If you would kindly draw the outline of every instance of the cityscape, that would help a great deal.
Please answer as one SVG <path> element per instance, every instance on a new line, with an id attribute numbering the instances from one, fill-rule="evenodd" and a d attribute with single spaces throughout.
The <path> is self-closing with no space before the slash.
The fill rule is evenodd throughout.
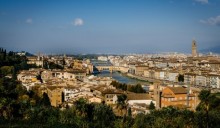
<path id="1" fill-rule="evenodd" d="M 28 127 L 100 128 L 219 128 L 220 114 L 220 40 L 219 36 L 220 14 L 220 0 L 188 0 L 184 1 L 170 0 L 85 0 L 56 0 L 52 1 L 46 0 L 7 0 L 0 0 L 0 123 L 0 127 L 24 127 Z"/>

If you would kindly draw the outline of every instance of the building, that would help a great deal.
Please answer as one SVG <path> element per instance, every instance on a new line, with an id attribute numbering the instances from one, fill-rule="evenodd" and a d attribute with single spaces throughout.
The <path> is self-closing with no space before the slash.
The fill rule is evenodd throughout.
<path id="1" fill-rule="evenodd" d="M 209 74 L 209 79 L 208 84 L 209 82 L 210 87 L 215 88 L 220 88 L 220 75 L 218 74 Z"/>
<path id="2" fill-rule="evenodd" d="M 36 56 L 38 57 L 34 56 L 32 57 L 27 57 L 28 61 L 27 60 L 27 64 L 35 64 L 36 66 L 43 67 L 45 62 L 45 60 L 43 56 Z"/>
<path id="3" fill-rule="evenodd" d="M 142 65 L 139 65 L 135 66 L 135 75 L 144 76 L 144 70 L 148 70 L 148 66 Z"/>
<path id="4" fill-rule="evenodd" d="M 127 102 L 130 109 L 131 107 L 132 115 L 134 116 L 138 114 L 139 113 L 147 113 L 151 112 L 149 111 L 149 107 L 151 103 L 151 102 L 155 104 L 153 105 L 156 105 L 156 102 L 153 100 L 152 99 L 150 95 L 145 93 L 129 93 L 131 94 L 127 94 Z"/>
<path id="5" fill-rule="evenodd" d="M 206 76 L 198 75 L 197 74 L 195 79 L 196 81 L 195 80 L 196 85 L 201 87 L 202 86 L 207 86 L 206 83 Z"/>
<path id="6" fill-rule="evenodd" d="M 78 69 L 82 69 L 83 68 L 83 64 L 82 61 L 78 60 L 75 60 L 73 63 L 73 68 Z"/>
<path id="7" fill-rule="evenodd" d="M 108 105 L 112 104 L 116 104 L 118 99 L 117 96 L 122 94 L 124 93 L 118 90 L 106 90 L 102 93 L 104 94 L 105 103 Z"/>
<path id="8" fill-rule="evenodd" d="M 178 76 L 180 74 L 176 71 L 169 71 L 168 78 L 169 81 L 176 82 L 178 81 Z"/>
<path id="9" fill-rule="evenodd" d="M 89 103 L 101 103 L 102 102 L 102 98 L 98 97 L 91 97 L 89 98 L 88 99 Z"/>
<path id="10" fill-rule="evenodd" d="M 108 61 L 108 57 L 104 56 L 98 56 L 98 58 L 97 59 L 101 61 Z"/>
<path id="11" fill-rule="evenodd" d="M 63 91 L 63 88 L 61 87 L 52 86 L 48 86 L 47 89 L 47 93 L 51 103 L 51 106 L 57 107 L 62 104 L 62 103 L 64 100 L 63 93 L 62 95 Z"/>
<path id="12" fill-rule="evenodd" d="M 188 84 L 192 85 L 196 85 L 196 74 L 194 73 L 189 72 L 191 73 L 185 73 L 184 76 L 184 83 L 188 85 Z"/>
<path id="13" fill-rule="evenodd" d="M 132 94 L 127 94 L 127 101 L 129 105 L 139 104 L 143 104 L 150 105 L 151 101 L 152 102 L 156 105 L 156 102 L 152 100 L 151 96 L 149 94 L 143 93 L 130 93 Z"/>
<path id="14" fill-rule="evenodd" d="M 197 48 L 196 41 L 194 39 L 192 42 L 192 57 L 197 57 L 198 56 L 197 53 Z"/>
<path id="15" fill-rule="evenodd" d="M 172 106 L 179 108 L 186 108 L 191 110 L 195 110 L 195 109 L 198 104 L 198 99 L 195 94 L 193 94 L 190 90 L 189 93 L 188 98 L 187 95 L 188 91 L 187 88 L 179 87 L 167 87 L 162 90 L 161 101 L 161 107 L 165 107 Z"/>
<path id="16" fill-rule="evenodd" d="M 154 83 L 154 90 L 153 97 L 156 102 L 156 109 L 159 109 L 161 106 L 161 87 L 160 89 L 161 85 L 160 87 L 160 81 L 159 83 L 158 81 Z"/>
<path id="17" fill-rule="evenodd" d="M 63 91 L 64 93 L 64 100 L 66 101 L 70 101 L 68 100 L 72 99 L 77 96 L 80 91 L 78 88 L 74 87 L 65 87 Z"/>

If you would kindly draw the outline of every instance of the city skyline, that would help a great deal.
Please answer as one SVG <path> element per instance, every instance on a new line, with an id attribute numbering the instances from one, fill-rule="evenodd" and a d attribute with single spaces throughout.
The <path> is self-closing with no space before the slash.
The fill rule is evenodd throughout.
<path id="1" fill-rule="evenodd" d="M 170 52 L 168 51 L 177 52 L 190 53 L 192 39 L 197 40 L 198 51 L 210 49 L 214 47 L 219 47 L 220 37 L 219 38 L 220 28 L 220 1 L 216 0 L 187 0 L 183 1 L 173 0 L 151 0 L 147 1 L 143 0 L 71 0 L 60 1 L 62 0 L 55 0 L 51 1 L 47 0 L 0 0 L 0 45 L 6 49 L 18 51 L 24 50 L 33 53 L 41 52 L 46 53 L 110 53 L 118 54 L 127 53 L 141 53 Z"/>

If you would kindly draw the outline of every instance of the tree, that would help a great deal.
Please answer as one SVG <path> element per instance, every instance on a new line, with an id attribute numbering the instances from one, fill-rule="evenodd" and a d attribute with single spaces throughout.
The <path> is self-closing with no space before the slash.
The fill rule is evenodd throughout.
<path id="1" fill-rule="evenodd" d="M 44 62 L 43 64 L 43 68 L 46 69 L 50 68 L 48 67 L 48 65 L 49 67 L 48 62 Z"/>
<path id="2" fill-rule="evenodd" d="M 20 64 L 20 68 L 23 70 L 28 70 L 29 68 L 28 63 L 27 65 L 27 61 L 22 61 Z"/>
<path id="3" fill-rule="evenodd" d="M 128 97 L 124 94 L 120 95 L 118 95 L 117 98 L 117 109 L 121 111 L 120 112 L 121 116 L 126 115 L 127 111 L 127 105 L 125 102 L 125 101 L 127 98 Z M 123 115 L 122 111 L 123 110 L 124 110 L 126 111 Z"/>
<path id="4" fill-rule="evenodd" d="M 51 105 L 51 103 L 47 93 L 44 92 L 43 94 L 43 98 L 41 100 L 41 105 L 43 105 L 45 107 L 50 107 Z"/>
<path id="5" fill-rule="evenodd" d="M 40 80 L 41 83 L 43 83 L 43 81 L 40 74 L 36 76 L 37 80 Z"/>
<path id="6" fill-rule="evenodd" d="M 128 109 L 128 116 L 131 117 L 132 117 L 132 113 L 131 108 L 130 106 Z"/>
<path id="7" fill-rule="evenodd" d="M 7 55 L 6 48 L 3 53 L 3 60 L 6 60 L 6 53 Z"/>
<path id="8" fill-rule="evenodd" d="M 13 67 L 11 66 L 2 66 L 0 69 L 3 76 L 5 76 L 12 73 L 12 71 Z"/>
<path id="9" fill-rule="evenodd" d="M 203 109 L 201 110 L 205 110 L 206 114 L 206 124 L 207 128 L 209 127 L 209 104 L 210 90 L 202 90 L 198 96 L 201 101 L 199 106 Z"/>
<path id="10" fill-rule="evenodd" d="M 82 127 L 83 119 L 79 116 L 77 115 L 77 111 L 75 107 L 73 106 L 68 109 L 66 109 L 62 111 L 60 111 L 59 122 L 65 126 L 67 127 L 71 127 L 78 128 Z"/>
<path id="11" fill-rule="evenodd" d="M 149 104 L 149 108 L 150 110 L 154 110 L 155 108 L 155 106 L 153 102 L 151 100 L 150 106 Z"/>
<path id="12" fill-rule="evenodd" d="M 178 79 L 179 82 L 184 82 L 184 75 L 179 74 Z"/>
<path id="13" fill-rule="evenodd" d="M 85 117 L 86 115 L 87 107 L 87 103 L 86 99 L 82 98 L 79 99 L 74 103 L 77 111 L 78 111 L 79 115 Z"/>
<path id="14" fill-rule="evenodd" d="M 140 84 L 138 84 L 134 86 L 129 86 L 128 90 L 132 92 L 139 93 L 145 93 L 146 92 L 142 87 Z"/>
<path id="15" fill-rule="evenodd" d="M 115 116 L 110 106 L 108 106 L 104 104 L 96 104 L 94 110 L 94 115 L 93 119 L 94 123 L 94 127 L 99 128 L 112 128 L 114 126 Z"/>
<path id="16" fill-rule="evenodd" d="M 17 78 L 17 74 L 16 76 L 17 72 L 17 65 L 14 65 L 13 69 L 12 70 L 12 79 L 16 80 Z"/>
<path id="17" fill-rule="evenodd" d="M 150 121 L 146 120 L 145 115 L 143 113 L 139 113 L 141 114 L 138 114 L 134 120 L 134 123 L 133 128 L 143 128 L 149 125 L 147 124 L 149 123 L 146 123 Z"/>

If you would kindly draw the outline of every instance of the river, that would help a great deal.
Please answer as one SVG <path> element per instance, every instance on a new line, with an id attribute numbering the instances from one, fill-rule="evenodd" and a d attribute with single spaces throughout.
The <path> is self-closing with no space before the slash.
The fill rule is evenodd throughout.
<path id="1" fill-rule="evenodd" d="M 129 77 L 124 74 L 117 72 L 110 73 L 109 71 L 102 71 L 104 72 L 100 72 L 99 74 L 96 74 L 96 76 L 103 77 L 111 77 L 121 83 L 129 84 L 134 85 L 138 84 L 139 83 L 143 85 L 149 85 L 149 83 L 144 81 L 139 80 L 132 78 Z"/>

